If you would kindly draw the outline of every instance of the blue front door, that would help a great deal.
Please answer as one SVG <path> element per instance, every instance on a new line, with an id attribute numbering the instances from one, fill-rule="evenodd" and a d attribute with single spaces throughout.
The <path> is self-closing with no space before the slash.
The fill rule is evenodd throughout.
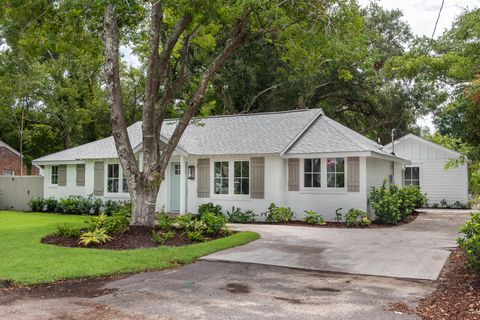
<path id="1" fill-rule="evenodd" d="M 170 211 L 179 211 L 180 209 L 180 163 L 178 162 L 173 162 L 171 163 L 170 196 Z"/>

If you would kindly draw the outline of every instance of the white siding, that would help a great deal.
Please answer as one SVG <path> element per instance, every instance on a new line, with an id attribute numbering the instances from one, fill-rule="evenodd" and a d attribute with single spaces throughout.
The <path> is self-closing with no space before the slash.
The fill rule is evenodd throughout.
<path id="1" fill-rule="evenodd" d="M 412 136 L 408 136 L 404 139 L 400 139 L 395 145 L 395 154 L 400 157 L 411 161 L 411 166 L 416 166 L 420 167 L 420 185 L 422 189 L 427 195 L 429 204 L 438 203 L 444 199 L 450 204 L 460 201 L 462 203 L 468 203 L 468 174 L 466 165 L 446 170 L 445 167 L 446 162 L 457 157 L 455 153 L 442 147 Z"/>
<path id="2" fill-rule="evenodd" d="M 57 199 L 64 197 L 67 197 L 71 195 L 75 195 L 86 196 L 84 186 L 76 186 L 76 164 L 67 164 L 67 175 L 66 186 L 51 185 L 51 165 L 46 165 L 44 169 L 45 174 L 44 183 L 44 197 L 46 198 L 53 197 Z"/>

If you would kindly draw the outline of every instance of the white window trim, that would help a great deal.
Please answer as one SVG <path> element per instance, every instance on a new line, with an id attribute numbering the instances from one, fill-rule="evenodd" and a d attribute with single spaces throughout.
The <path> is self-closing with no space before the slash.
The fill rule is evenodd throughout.
<path id="1" fill-rule="evenodd" d="M 105 162 L 104 167 L 104 173 L 105 171 L 104 178 L 104 196 L 107 196 L 113 198 L 126 198 L 124 197 L 131 195 L 127 192 L 122 192 L 123 190 L 123 170 L 121 164 L 118 162 Z M 113 165 L 116 164 L 119 166 L 119 192 L 108 192 L 108 165 Z"/>
<path id="2" fill-rule="evenodd" d="M 251 163 L 250 158 L 243 157 L 233 158 L 215 157 L 210 159 L 210 199 L 215 200 L 236 200 L 234 201 L 250 200 L 251 186 Z M 249 194 L 234 194 L 234 161 L 249 161 Z M 215 162 L 229 162 L 228 182 L 229 186 L 228 190 L 228 194 L 215 194 L 215 172 L 214 174 L 215 166 Z"/>
<path id="3" fill-rule="evenodd" d="M 58 169 L 59 166 L 57 165 L 54 165 L 50 166 L 49 178 L 50 186 L 57 187 L 58 187 L 59 178 Z M 57 167 L 57 174 L 56 172 L 57 179 L 57 183 L 52 183 L 53 169 L 55 167 Z"/>
<path id="4" fill-rule="evenodd" d="M 317 157 L 306 157 L 300 159 L 299 168 L 300 172 L 299 174 L 300 186 L 299 193 L 304 194 L 348 194 L 347 190 L 348 162 L 348 157 L 340 156 L 330 156 L 328 157 L 320 157 L 321 161 L 321 187 L 304 187 L 304 159 L 319 158 Z M 344 172 L 345 186 L 342 188 L 337 188 L 327 187 L 327 158 L 343 158 L 345 167 Z"/>
<path id="5" fill-rule="evenodd" d="M 419 168 L 419 187 L 423 187 L 422 186 L 423 177 L 422 176 L 423 172 L 421 164 L 411 164 L 409 165 L 405 165 L 405 170 L 403 170 L 402 174 L 403 174 L 402 178 L 403 186 L 407 186 L 405 176 L 406 172 L 406 168 L 417 167 Z"/>

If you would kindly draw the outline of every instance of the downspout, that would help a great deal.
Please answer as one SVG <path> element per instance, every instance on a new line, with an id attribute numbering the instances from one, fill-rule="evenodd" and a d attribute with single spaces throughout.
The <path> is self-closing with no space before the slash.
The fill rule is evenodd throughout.
<path id="1" fill-rule="evenodd" d="M 395 155 L 395 134 L 396 130 L 394 127 L 391 131 L 391 139 L 392 151 L 391 153 L 394 157 Z M 392 161 L 391 166 L 391 178 L 390 185 L 395 184 L 395 161 Z"/>

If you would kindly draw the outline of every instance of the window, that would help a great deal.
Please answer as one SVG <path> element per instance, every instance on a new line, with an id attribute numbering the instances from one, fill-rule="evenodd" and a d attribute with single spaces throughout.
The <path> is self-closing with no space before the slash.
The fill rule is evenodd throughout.
<path id="1" fill-rule="evenodd" d="M 51 175 L 51 184 L 58 184 L 58 166 L 52 166 Z"/>
<path id="2" fill-rule="evenodd" d="M 229 163 L 226 161 L 222 162 L 215 162 L 214 165 L 214 193 L 217 194 L 227 194 L 229 193 L 228 188 L 228 177 Z"/>
<path id="3" fill-rule="evenodd" d="M 235 161 L 234 164 L 234 194 L 244 195 L 248 195 L 249 193 L 249 161 Z"/>
<path id="4" fill-rule="evenodd" d="M 309 188 L 320 188 L 321 186 L 321 159 L 304 159 L 304 187 Z"/>
<path id="5" fill-rule="evenodd" d="M 327 158 L 327 188 L 345 188 L 345 158 Z"/>
<path id="6" fill-rule="evenodd" d="M 15 174 L 14 170 L 4 170 L 3 172 L 3 176 L 14 176 Z"/>
<path id="7" fill-rule="evenodd" d="M 180 164 L 174 164 L 174 174 L 176 175 L 180 175 L 181 171 L 181 169 Z"/>
<path id="8" fill-rule="evenodd" d="M 405 177 L 404 182 L 405 180 L 405 185 L 411 185 L 420 186 L 420 180 L 419 167 L 406 167 L 405 170 Z"/>
<path id="9" fill-rule="evenodd" d="M 107 173 L 108 171 L 107 180 L 107 192 L 114 193 L 118 193 L 119 191 L 119 164 L 108 164 L 108 168 Z"/>

